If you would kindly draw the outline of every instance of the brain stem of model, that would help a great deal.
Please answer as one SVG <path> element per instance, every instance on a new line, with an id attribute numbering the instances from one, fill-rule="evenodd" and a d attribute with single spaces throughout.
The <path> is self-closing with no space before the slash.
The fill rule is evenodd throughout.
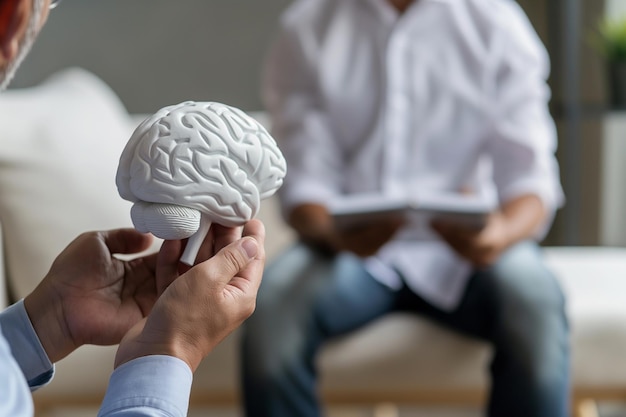
<path id="1" fill-rule="evenodd" d="M 286 171 L 286 163 L 274 140 L 262 125 L 239 109 L 215 102 L 186 102 L 163 108 L 140 124 L 131 137 L 121 156 L 116 178 L 117 187 L 121 197 L 132 202 L 131 217 L 136 229 L 142 232 L 149 232 L 163 239 L 190 239 L 180 261 L 192 266 L 200 246 L 213 222 L 232 227 L 241 225 L 257 215 L 261 200 L 274 194 L 282 184 Z"/>

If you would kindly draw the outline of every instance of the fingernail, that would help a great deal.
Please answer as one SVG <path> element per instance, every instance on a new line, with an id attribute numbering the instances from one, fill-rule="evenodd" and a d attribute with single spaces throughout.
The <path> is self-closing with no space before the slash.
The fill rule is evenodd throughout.
<path id="1" fill-rule="evenodd" d="M 253 258 L 257 255 L 258 249 L 257 242 L 252 238 L 244 239 L 242 243 L 243 248 L 248 256 L 249 258 Z"/>

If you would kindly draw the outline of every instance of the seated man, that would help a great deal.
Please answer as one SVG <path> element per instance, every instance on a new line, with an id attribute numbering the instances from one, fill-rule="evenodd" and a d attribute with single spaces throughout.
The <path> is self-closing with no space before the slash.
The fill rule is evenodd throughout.
<path id="1" fill-rule="evenodd" d="M 315 358 L 321 346 L 331 338 L 349 333 L 381 316 L 398 310 L 415 313 L 456 331 L 490 342 L 495 350 L 489 370 L 492 383 L 486 414 L 496 417 L 567 417 L 569 396 L 569 335 L 561 287 L 542 261 L 537 241 L 544 237 L 563 198 L 555 157 L 556 133 L 547 105 L 549 57 L 521 8 L 511 0 L 315 0 L 299 0 L 283 14 L 279 34 L 268 60 L 264 94 L 277 140 L 288 161 L 288 174 L 280 195 L 286 219 L 300 236 L 300 242 L 283 253 L 265 272 L 255 314 L 245 323 L 242 352 L 244 401 L 248 417 L 320 416 L 320 407 L 316 392 Z M 428 223 L 382 219 L 347 230 L 337 230 L 326 204 L 342 196 L 378 193 L 382 201 L 389 196 L 440 195 L 464 192 L 498 205 L 480 230 L 442 220 Z"/>

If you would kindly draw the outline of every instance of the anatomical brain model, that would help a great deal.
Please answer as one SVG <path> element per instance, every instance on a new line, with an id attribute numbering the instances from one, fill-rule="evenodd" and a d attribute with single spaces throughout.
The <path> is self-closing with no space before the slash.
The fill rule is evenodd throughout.
<path id="1" fill-rule="evenodd" d="M 136 229 L 142 232 L 149 232 L 162 239 L 180 239 L 191 237 L 180 261 L 193 265 L 200 246 L 213 222 L 227 226 L 240 226 L 258 214 L 261 200 L 272 195 L 282 184 L 286 171 L 286 163 L 274 140 L 258 122 L 238 109 L 215 102 L 185 102 L 180 104 L 163 108 L 140 124 L 131 137 L 121 156 L 116 178 L 117 187 L 121 197 L 132 202 L 131 217 Z"/>

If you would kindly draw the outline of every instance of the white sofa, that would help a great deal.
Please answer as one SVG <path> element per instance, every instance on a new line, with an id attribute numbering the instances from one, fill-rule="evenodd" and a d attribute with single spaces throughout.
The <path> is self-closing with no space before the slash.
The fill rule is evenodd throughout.
<path id="1" fill-rule="evenodd" d="M 76 236 L 83 231 L 129 226 L 129 204 L 119 198 L 113 181 L 119 155 L 138 119 L 129 116 L 114 94 L 95 76 L 75 68 L 57 75 L 38 87 L 0 94 L 0 220 L 2 228 L 2 280 L 0 295 L 16 300 L 28 293 L 46 273 L 54 257 Z M 385 318 L 351 336 L 337 340 L 326 348 L 320 358 L 322 394 L 329 403 L 424 403 L 437 404 L 482 403 L 487 385 L 486 366 L 491 354 L 488 346 L 444 330 L 416 317 L 398 315 Z M 626 250 L 620 248 L 553 247 L 544 249 L 547 262 L 559 276 L 569 299 L 568 307 L 573 333 L 573 370 L 575 409 L 580 415 L 594 415 L 586 399 L 626 399 Z M 112 366 L 115 347 L 85 346 L 58 364 L 55 381 L 35 394 L 38 415 L 58 407 L 97 406 L 102 397 Z M 237 351 L 238 335 L 236 331 L 205 360 L 195 375 L 192 406 L 234 404 L 237 400 Z M 270 259 L 294 238 L 279 216 L 275 199 L 264 201 L 260 216 L 267 227 L 267 251 Z"/>

